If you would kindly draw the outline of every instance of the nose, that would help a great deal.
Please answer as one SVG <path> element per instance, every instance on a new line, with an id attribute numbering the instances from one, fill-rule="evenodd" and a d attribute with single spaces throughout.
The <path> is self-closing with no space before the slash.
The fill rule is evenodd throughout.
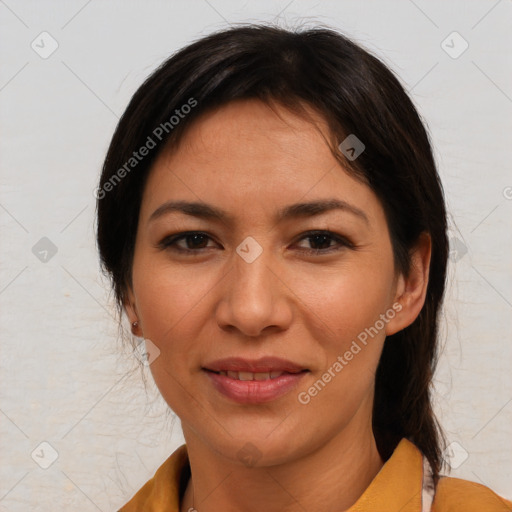
<path id="1" fill-rule="evenodd" d="M 271 249 L 265 249 L 253 260 L 245 257 L 243 252 L 233 254 L 233 266 L 224 279 L 219 291 L 220 298 L 216 311 L 216 319 L 218 324 L 222 329 L 232 331 L 237 330 L 245 336 L 253 338 L 287 329 L 291 323 L 293 314 L 291 305 L 293 294 L 286 285 L 282 278 L 283 273 L 276 256 L 272 254 Z"/>

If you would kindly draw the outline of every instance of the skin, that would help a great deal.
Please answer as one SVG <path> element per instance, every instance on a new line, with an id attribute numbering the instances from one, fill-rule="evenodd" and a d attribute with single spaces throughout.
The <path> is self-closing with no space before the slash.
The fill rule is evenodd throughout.
<path id="1" fill-rule="evenodd" d="M 139 321 L 137 333 L 158 346 L 160 353 L 150 367 L 162 396 L 181 420 L 193 474 L 180 507 L 183 512 L 194 506 L 199 512 L 252 511 L 345 510 L 356 502 L 383 465 L 371 428 L 375 373 L 385 338 L 412 323 L 423 306 L 428 278 L 431 239 L 424 235 L 412 252 L 412 270 L 407 277 L 395 271 L 389 233 L 382 205 L 370 188 L 348 175 L 327 147 L 328 128 L 322 118 L 312 110 L 313 123 L 275 104 L 272 108 L 257 100 L 240 100 L 204 115 L 190 128 L 176 150 L 163 152 L 154 163 L 143 194 L 133 264 L 133 285 L 128 290 L 125 306 L 130 322 Z M 234 403 L 215 390 L 201 367 L 216 359 L 236 355 L 252 359 L 267 355 L 287 358 L 310 370 L 296 389 L 270 403 L 247 405 Z M 297 394 L 313 385 L 362 332 L 399 302 L 401 310 L 306 406 L 298 402 Z M 328 198 L 338 198 L 363 211 L 367 220 L 346 210 L 334 210 L 310 217 L 274 222 L 274 212 L 290 204 Z M 168 200 L 202 201 L 223 209 L 233 216 L 233 223 L 197 218 L 174 211 L 149 222 L 150 215 Z M 201 231 L 209 236 L 195 243 L 182 238 L 177 247 L 197 252 L 189 254 L 157 246 L 165 237 L 186 231 Z M 256 260 L 248 264 L 235 250 L 248 235 L 256 239 L 263 251 Z M 340 244 L 336 239 L 319 242 L 306 236 L 309 230 L 328 230 L 349 240 L 355 247 Z M 247 442 L 255 446 L 259 457 L 250 468 L 237 455 Z M 325 253 L 308 254 L 307 249 L 321 249 Z"/>

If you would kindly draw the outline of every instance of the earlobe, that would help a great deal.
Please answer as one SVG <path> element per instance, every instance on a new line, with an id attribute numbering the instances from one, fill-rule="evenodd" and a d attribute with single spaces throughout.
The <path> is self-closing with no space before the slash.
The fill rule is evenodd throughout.
<path id="1" fill-rule="evenodd" d="M 392 335 L 412 324 L 419 314 L 424 304 L 428 285 L 431 254 L 431 236 L 427 233 L 422 233 L 417 242 L 410 252 L 410 269 L 407 276 L 400 275 L 398 279 L 396 291 L 395 302 L 400 304 L 401 308 L 394 318 L 386 326 L 386 335 Z"/>
<path id="2" fill-rule="evenodd" d="M 141 336 L 141 331 L 140 324 L 134 297 L 132 291 L 128 290 L 126 294 L 125 299 L 123 303 L 126 314 L 130 323 L 132 333 L 137 336 Z"/>

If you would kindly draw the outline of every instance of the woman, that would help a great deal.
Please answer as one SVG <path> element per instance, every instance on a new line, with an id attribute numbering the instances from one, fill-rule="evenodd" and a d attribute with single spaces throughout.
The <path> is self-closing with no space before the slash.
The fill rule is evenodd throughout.
<path id="1" fill-rule="evenodd" d="M 443 296 L 448 251 L 444 199 L 427 134 L 417 112 L 398 80 L 380 61 L 342 35 L 325 28 L 294 32 L 267 26 L 244 26 L 216 33 L 191 44 L 162 64 L 136 92 L 117 127 L 107 155 L 98 190 L 98 244 L 104 269 L 110 275 L 121 314 L 127 314 L 134 335 L 145 339 L 151 371 L 164 399 L 181 420 L 186 443 L 173 453 L 150 480 L 121 511 L 311 510 L 392 511 L 511 510 L 512 504 L 482 485 L 441 476 L 443 438 L 432 409 L 430 392 L 437 356 L 438 317 Z"/>

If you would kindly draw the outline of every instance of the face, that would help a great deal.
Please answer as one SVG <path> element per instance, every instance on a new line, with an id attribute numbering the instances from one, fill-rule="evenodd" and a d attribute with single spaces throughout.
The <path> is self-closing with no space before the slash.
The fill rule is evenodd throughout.
<path id="1" fill-rule="evenodd" d="M 138 320 L 141 334 L 161 351 L 150 367 L 161 394 L 181 420 L 185 438 L 198 440 L 205 446 L 236 460 L 246 442 L 255 445 L 262 463 L 273 464 L 304 455 L 332 438 L 371 425 L 374 377 L 386 334 L 397 331 L 402 307 L 395 302 L 404 289 L 394 267 L 391 242 L 383 209 L 373 190 L 350 176 L 333 156 L 326 143 L 327 127 L 318 115 L 314 124 L 280 107 L 271 108 L 255 99 L 234 102 L 204 116 L 191 127 L 177 149 L 160 155 L 152 168 L 143 194 L 133 264 L 133 283 L 125 306 L 131 321 Z M 226 216 L 208 215 L 207 209 L 189 208 L 187 213 L 170 204 L 175 201 L 206 204 Z M 317 208 L 291 205 L 322 202 Z"/>

